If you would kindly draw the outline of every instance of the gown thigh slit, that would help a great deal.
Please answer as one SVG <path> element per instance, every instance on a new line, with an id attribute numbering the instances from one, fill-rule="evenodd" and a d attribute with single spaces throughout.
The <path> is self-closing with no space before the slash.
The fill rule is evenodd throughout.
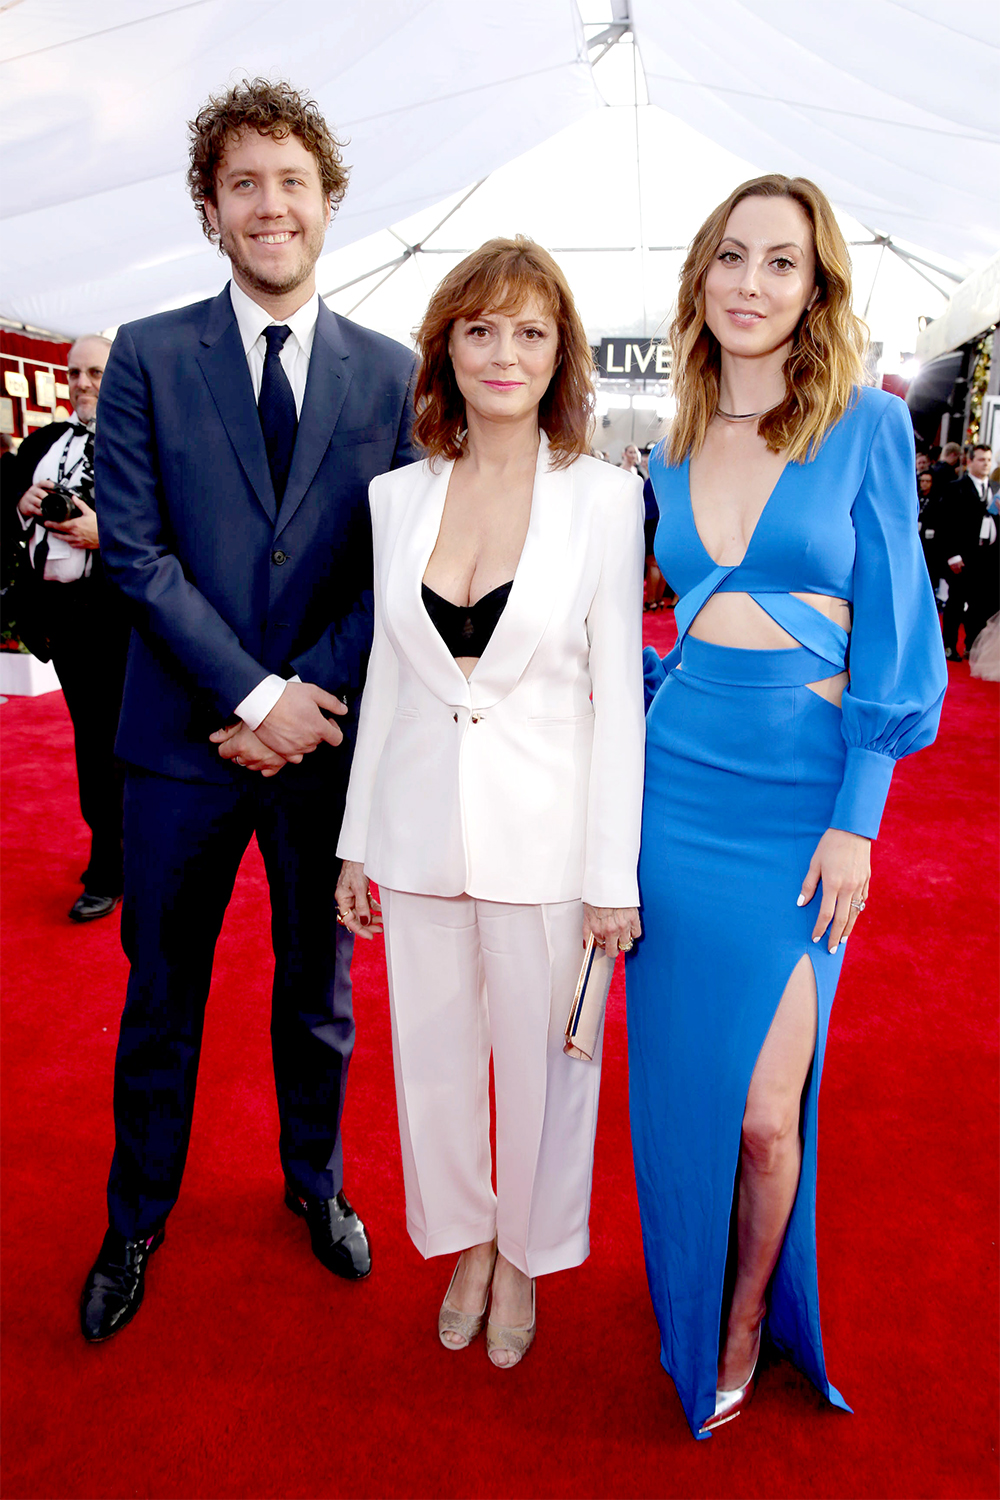
<path id="1" fill-rule="evenodd" d="M 738 1207 L 743 1175 L 742 1138 L 749 1102 L 749 1093 L 763 1049 L 770 1034 L 769 1028 L 751 1075 L 741 1128 L 741 1140 L 737 1169 L 733 1185 L 730 1215 L 730 1226 L 719 1318 L 719 1354 L 720 1358 L 726 1341 L 729 1310 L 733 1300 L 739 1271 Z M 805 1153 L 804 1135 L 807 1100 L 812 1080 L 816 1055 L 815 1039 L 797 1103 L 795 1125 L 800 1145 L 800 1166 Z M 804 962 L 812 978 L 809 1002 L 812 1006 L 814 1022 L 818 1017 L 818 997 L 811 955 L 803 955 L 785 986 Z M 770 1302 L 774 1274 L 772 1270 L 765 1292 L 765 1301 Z M 775 1020 L 786 995 L 783 990 L 775 1015 Z"/>

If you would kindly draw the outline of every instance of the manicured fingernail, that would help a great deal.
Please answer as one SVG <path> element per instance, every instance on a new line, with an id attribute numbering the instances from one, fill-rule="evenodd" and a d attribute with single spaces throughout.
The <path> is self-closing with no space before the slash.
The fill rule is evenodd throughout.
<path id="1" fill-rule="evenodd" d="M 801 892 L 797 898 L 796 904 L 799 908 L 806 904 L 806 897 Z"/>
<path id="2" fill-rule="evenodd" d="M 838 944 L 834 943 L 828 950 L 831 955 L 836 954 L 838 948 Z"/>
<path id="3" fill-rule="evenodd" d="M 362 916 L 360 919 L 362 925 L 365 926 L 369 925 L 371 919 L 370 916 Z"/>
<path id="4" fill-rule="evenodd" d="M 821 940 L 822 934 L 818 936 L 814 936 L 812 940 L 814 944 L 817 943 Z"/>

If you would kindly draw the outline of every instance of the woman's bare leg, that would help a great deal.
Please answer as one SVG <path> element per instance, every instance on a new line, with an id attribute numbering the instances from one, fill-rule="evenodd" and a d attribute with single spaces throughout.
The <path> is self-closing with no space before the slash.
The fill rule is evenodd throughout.
<path id="1" fill-rule="evenodd" d="M 653 556 L 651 554 L 646 560 L 645 589 L 645 601 L 647 609 L 654 609 L 658 607 L 663 598 L 666 588 L 666 582 Z"/>
<path id="2" fill-rule="evenodd" d="M 801 1165 L 800 1113 L 802 1093 L 815 1050 L 817 1027 L 817 1001 L 814 971 L 809 956 L 803 956 L 790 977 L 756 1065 L 748 1093 L 742 1131 L 740 1184 L 737 1214 L 738 1241 L 737 1274 L 728 1319 L 726 1340 L 719 1366 L 719 1388 L 734 1389 L 747 1381 L 756 1353 L 758 1327 L 764 1314 L 766 1288 L 777 1261 L 797 1191 Z"/>

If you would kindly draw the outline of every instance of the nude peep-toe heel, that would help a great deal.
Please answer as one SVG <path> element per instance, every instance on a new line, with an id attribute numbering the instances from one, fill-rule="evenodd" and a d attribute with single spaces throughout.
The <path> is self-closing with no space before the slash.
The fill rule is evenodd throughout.
<path id="1" fill-rule="evenodd" d="M 522 1359 L 534 1340 L 536 1325 L 536 1292 L 535 1283 L 533 1279 L 531 1284 L 532 1298 L 532 1309 L 530 1325 L 512 1328 L 497 1324 L 490 1320 L 487 1325 L 487 1352 L 491 1362 L 497 1369 L 512 1369 Z M 517 1357 L 500 1364 L 494 1358 L 494 1352 L 505 1351 Z"/>
<path id="2" fill-rule="evenodd" d="M 438 1330 L 440 1341 L 445 1348 L 454 1351 L 466 1349 L 478 1335 L 483 1325 L 492 1282 L 492 1273 L 486 1288 L 482 1310 L 478 1315 L 463 1313 L 449 1305 L 448 1299 L 461 1262 L 461 1256 L 456 1265 L 438 1316 Z M 445 1337 L 446 1332 L 459 1337 L 460 1342 Z M 494 1267 L 497 1260 L 494 1254 Z"/>

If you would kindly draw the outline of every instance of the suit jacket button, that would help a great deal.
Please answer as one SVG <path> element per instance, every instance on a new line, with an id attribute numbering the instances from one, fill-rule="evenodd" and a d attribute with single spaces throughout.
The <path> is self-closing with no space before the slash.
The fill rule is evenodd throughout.
<path id="1" fill-rule="evenodd" d="M 285 563 L 287 559 L 287 554 L 281 550 L 277 550 L 272 553 L 272 561 L 274 564 L 279 566 Z"/>
<path id="2" fill-rule="evenodd" d="M 457 712 L 453 714 L 453 716 L 454 722 L 458 723 L 458 716 Z"/>

